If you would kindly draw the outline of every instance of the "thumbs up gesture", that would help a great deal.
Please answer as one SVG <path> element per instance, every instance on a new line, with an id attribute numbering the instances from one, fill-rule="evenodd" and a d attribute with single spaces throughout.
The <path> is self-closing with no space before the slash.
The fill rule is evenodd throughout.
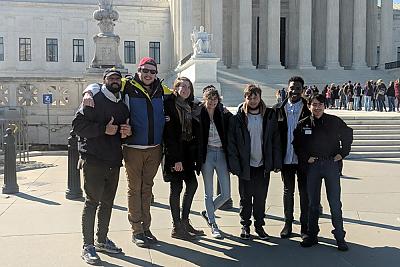
<path id="1" fill-rule="evenodd" d="M 129 122 L 129 118 L 127 119 L 125 124 L 121 124 L 120 126 L 120 130 L 121 138 L 125 138 L 133 134 L 132 133 L 131 127 Z"/>
<path id="2" fill-rule="evenodd" d="M 110 120 L 107 124 L 106 127 L 105 134 L 110 135 L 115 135 L 117 133 L 118 127 L 117 125 L 113 125 L 114 119 L 112 116 Z"/>

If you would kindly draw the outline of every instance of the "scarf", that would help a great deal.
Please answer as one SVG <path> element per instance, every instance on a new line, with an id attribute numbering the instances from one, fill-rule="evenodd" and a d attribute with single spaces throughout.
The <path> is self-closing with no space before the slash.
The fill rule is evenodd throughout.
<path id="1" fill-rule="evenodd" d="M 182 130 L 182 140 L 185 141 L 189 141 L 193 139 L 192 128 L 192 109 L 188 102 L 186 101 L 182 98 L 178 96 L 177 97 L 175 103 L 176 108 L 178 112 L 179 117 Z"/>

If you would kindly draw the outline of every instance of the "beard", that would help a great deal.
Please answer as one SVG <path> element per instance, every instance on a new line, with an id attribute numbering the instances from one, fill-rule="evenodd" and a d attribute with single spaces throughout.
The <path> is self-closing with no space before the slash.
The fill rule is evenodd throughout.
<path id="1" fill-rule="evenodd" d="M 121 88 L 121 85 L 117 83 L 111 83 L 113 84 L 106 85 L 106 87 L 110 92 L 114 93 L 114 94 L 119 92 Z"/>

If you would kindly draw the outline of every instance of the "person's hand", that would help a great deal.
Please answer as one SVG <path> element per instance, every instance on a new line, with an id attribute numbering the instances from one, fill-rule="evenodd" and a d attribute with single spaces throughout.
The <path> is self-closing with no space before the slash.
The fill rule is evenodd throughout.
<path id="1" fill-rule="evenodd" d="M 223 106 L 223 113 L 226 114 L 230 112 L 227 108 L 228 107 Z"/>
<path id="2" fill-rule="evenodd" d="M 112 116 L 111 119 L 106 126 L 105 134 L 110 135 L 114 135 L 116 134 L 118 130 L 118 126 L 117 125 L 113 125 L 114 119 Z"/>
<path id="3" fill-rule="evenodd" d="M 311 163 L 309 164 L 316 162 L 314 161 L 318 158 L 316 157 L 311 157 L 308 159 L 308 163 Z"/>
<path id="4" fill-rule="evenodd" d="M 335 163 L 337 161 L 339 161 L 343 159 L 341 155 L 339 154 L 337 154 L 334 158 Z"/>
<path id="5" fill-rule="evenodd" d="M 182 162 L 176 162 L 174 168 L 174 170 L 178 172 L 183 171 L 183 167 Z"/>
<path id="6" fill-rule="evenodd" d="M 120 126 L 120 130 L 121 138 L 125 138 L 132 135 L 132 132 L 131 127 L 129 123 L 129 118 L 127 119 L 125 124 L 121 124 Z"/>
<path id="7" fill-rule="evenodd" d="M 93 108 L 95 104 L 94 103 L 93 97 L 92 93 L 88 92 L 85 92 L 84 96 L 83 97 L 82 103 L 84 107 L 87 106 L 91 107 Z"/>

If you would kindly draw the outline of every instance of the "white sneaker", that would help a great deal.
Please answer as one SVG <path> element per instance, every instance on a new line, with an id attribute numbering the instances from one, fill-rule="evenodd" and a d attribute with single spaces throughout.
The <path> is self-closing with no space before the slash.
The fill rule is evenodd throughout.
<path id="1" fill-rule="evenodd" d="M 222 235 L 216 223 L 212 223 L 214 224 L 211 224 L 211 233 L 213 237 L 217 239 L 221 239 L 222 237 Z"/>

